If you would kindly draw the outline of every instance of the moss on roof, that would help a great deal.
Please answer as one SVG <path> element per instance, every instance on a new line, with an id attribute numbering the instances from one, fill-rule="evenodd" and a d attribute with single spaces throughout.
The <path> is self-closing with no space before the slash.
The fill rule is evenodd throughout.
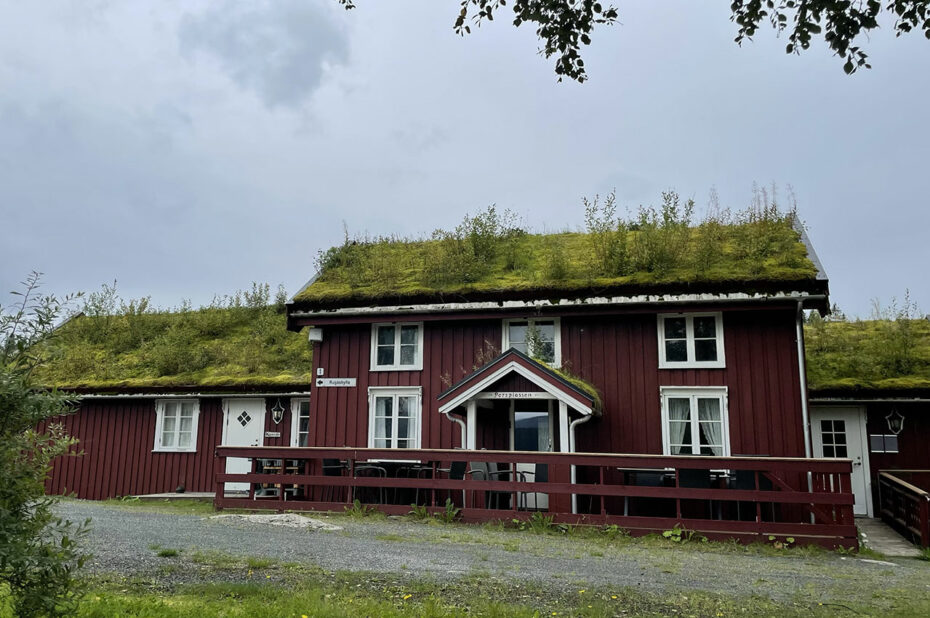
<path id="1" fill-rule="evenodd" d="M 319 255 L 317 278 L 294 297 L 295 306 L 322 308 L 361 306 L 407 300 L 487 298 L 496 293 L 548 298 L 598 290 L 624 291 L 659 286 L 686 288 L 695 284 L 733 284 L 741 289 L 751 289 L 753 283 L 812 282 L 818 274 L 794 225 L 794 215 L 768 212 L 756 217 L 706 221 L 694 227 L 687 216 L 663 220 L 664 212 L 649 211 L 639 221 L 598 226 L 589 224 L 587 233 L 533 234 L 482 219 L 482 215 L 467 220 L 453 232 L 435 232 L 430 239 L 410 240 L 391 238 L 348 242 Z"/>
<path id="2" fill-rule="evenodd" d="M 199 386 L 206 389 L 279 387 L 311 384 L 311 348 L 302 334 L 287 331 L 282 305 L 264 307 L 210 308 L 169 312 L 124 313 L 92 317 L 80 315 L 65 324 L 43 351 L 46 360 L 39 369 L 37 378 L 45 385 L 71 389 L 113 391 L 149 388 L 158 390 Z"/>
<path id="3" fill-rule="evenodd" d="M 813 314 L 805 329 L 808 383 L 813 395 L 819 392 L 853 393 L 864 391 L 890 392 L 930 389 L 930 322 L 926 319 L 886 319 L 855 321 L 825 321 Z"/>

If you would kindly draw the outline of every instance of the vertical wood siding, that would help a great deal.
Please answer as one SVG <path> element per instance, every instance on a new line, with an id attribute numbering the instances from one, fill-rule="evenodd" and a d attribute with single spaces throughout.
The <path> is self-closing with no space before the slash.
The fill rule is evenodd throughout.
<path id="1" fill-rule="evenodd" d="M 564 315 L 561 321 L 562 360 L 568 370 L 599 387 L 604 404 L 604 416 L 578 427 L 578 451 L 661 454 L 662 434 L 659 390 L 661 386 L 726 386 L 728 390 L 731 452 L 738 455 L 804 456 L 794 307 L 770 310 L 727 310 L 723 312 L 726 369 L 658 370 L 657 318 L 655 314 L 626 314 L 602 317 Z M 471 320 L 432 320 L 424 323 L 424 371 L 369 372 L 371 325 L 327 326 L 324 330 L 324 341 L 314 348 L 314 369 L 323 368 L 327 377 L 357 377 L 356 388 L 316 388 L 311 399 L 311 446 L 368 446 L 368 388 L 372 386 L 422 386 L 422 448 L 452 448 L 460 446 L 460 428 L 438 412 L 437 395 L 473 371 L 476 355 L 486 341 L 497 347 L 501 341 L 501 319 Z M 479 439 L 486 446 L 508 443 L 507 438 L 479 428 Z M 499 431 L 507 431 L 509 423 L 494 423 Z"/>
<path id="2" fill-rule="evenodd" d="M 61 457 L 54 462 L 52 474 L 46 486 L 50 494 L 72 494 L 84 499 L 104 499 L 119 496 L 169 492 L 183 484 L 187 491 L 212 491 L 213 485 L 214 447 L 221 442 L 223 412 L 220 398 L 200 399 L 200 411 L 197 436 L 197 451 L 193 453 L 153 453 L 156 420 L 155 403 L 153 399 L 84 400 L 76 413 L 54 420 L 63 424 L 68 434 L 80 440 L 77 450 L 84 453 L 80 456 Z"/>

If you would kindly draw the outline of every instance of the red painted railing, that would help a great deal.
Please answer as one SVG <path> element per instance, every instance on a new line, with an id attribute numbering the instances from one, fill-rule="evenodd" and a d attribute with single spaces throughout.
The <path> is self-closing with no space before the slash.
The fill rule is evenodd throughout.
<path id="1" fill-rule="evenodd" d="M 679 526 L 712 538 L 735 538 L 745 541 L 794 538 L 795 542 L 855 548 L 858 544 L 854 519 L 850 460 L 828 459 L 675 456 L 452 450 L 392 450 L 352 448 L 216 447 L 216 508 L 341 511 L 355 500 L 390 514 L 406 514 L 414 501 L 432 512 L 441 511 L 449 498 L 465 521 L 527 519 L 534 510 L 542 510 L 558 523 L 616 525 L 636 534 L 659 532 Z M 253 472 L 238 474 L 225 473 L 227 457 L 251 458 Z M 448 478 L 452 462 L 467 462 L 464 478 Z M 246 483 L 250 491 L 238 494 L 226 491 L 226 483 Z M 489 478 L 480 470 L 489 465 L 503 471 Z"/>
<path id="2" fill-rule="evenodd" d="M 927 487 L 930 480 L 930 470 L 895 470 L 879 472 L 879 497 L 881 518 L 905 536 L 924 547 L 930 547 L 930 493 L 919 486 Z"/>

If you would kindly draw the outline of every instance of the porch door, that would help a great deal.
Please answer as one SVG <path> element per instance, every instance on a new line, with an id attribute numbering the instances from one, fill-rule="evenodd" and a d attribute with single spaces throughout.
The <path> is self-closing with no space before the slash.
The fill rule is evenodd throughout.
<path id="1" fill-rule="evenodd" d="M 224 417 L 223 446 L 263 446 L 265 419 L 265 399 L 228 399 L 224 401 L 225 412 Z M 251 469 L 250 459 L 244 458 L 235 458 L 229 457 L 226 464 L 226 472 L 230 474 L 250 473 Z M 225 483 L 225 491 L 248 491 L 249 483 Z"/>
<path id="2" fill-rule="evenodd" d="M 514 400 L 513 405 L 513 450 L 547 452 L 552 451 L 552 417 L 551 400 L 534 399 L 536 400 Z M 546 464 L 516 464 L 517 472 L 525 472 L 529 482 L 548 480 L 548 470 Z M 521 493 L 518 497 L 521 504 L 525 504 L 526 508 L 543 510 L 548 508 L 548 495 L 541 493 Z"/>
<path id="3" fill-rule="evenodd" d="M 870 515 L 870 503 L 867 452 L 865 442 L 865 414 L 861 408 L 835 408 L 825 407 L 811 409 L 813 453 L 815 457 L 832 458 L 850 458 L 853 462 L 851 480 L 855 498 L 854 511 L 855 515 Z"/>

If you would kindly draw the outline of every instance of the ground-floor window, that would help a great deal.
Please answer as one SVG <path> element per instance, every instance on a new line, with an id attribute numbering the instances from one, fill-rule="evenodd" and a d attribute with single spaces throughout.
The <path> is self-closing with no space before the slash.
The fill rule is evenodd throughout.
<path id="1" fill-rule="evenodd" d="M 412 388 L 372 387 L 369 391 L 369 448 L 420 448 L 421 391 L 419 387 Z"/>
<path id="2" fill-rule="evenodd" d="M 898 436 L 893 434 L 870 434 L 870 451 L 874 453 L 898 453 Z M 826 443 L 823 448 L 826 450 Z"/>
<path id="3" fill-rule="evenodd" d="M 727 393 L 725 387 L 662 387 L 661 392 L 664 453 L 668 455 L 702 455 L 725 456 L 730 454 L 728 430 Z"/>
<path id="4" fill-rule="evenodd" d="M 189 400 L 156 400 L 156 426 L 154 451 L 182 452 L 196 452 L 196 447 L 199 407 L 197 399 Z"/>
<path id="5" fill-rule="evenodd" d="M 309 446 L 309 415 L 310 403 L 309 399 L 295 399 L 292 404 L 292 446 L 303 447 Z"/>

